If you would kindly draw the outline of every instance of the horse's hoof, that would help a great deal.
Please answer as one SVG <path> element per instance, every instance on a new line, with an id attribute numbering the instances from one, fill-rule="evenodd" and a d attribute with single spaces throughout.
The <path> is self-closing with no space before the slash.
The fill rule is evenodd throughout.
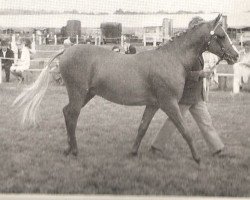
<path id="1" fill-rule="evenodd" d="M 77 149 L 67 148 L 68 149 L 64 150 L 63 154 L 66 156 L 68 156 L 70 154 L 74 155 L 72 156 L 77 156 L 78 154 L 78 150 Z"/>
<path id="2" fill-rule="evenodd" d="M 130 157 L 134 157 L 138 155 L 138 152 L 132 151 L 127 155 Z"/>
<path id="3" fill-rule="evenodd" d="M 68 156 L 70 154 L 71 150 L 72 149 L 68 148 L 67 149 L 63 151 L 64 156 Z"/>
<path id="4" fill-rule="evenodd" d="M 212 154 L 213 157 L 220 156 L 222 151 L 222 149 L 221 149 L 217 151 Z"/>
<path id="5" fill-rule="evenodd" d="M 201 161 L 201 159 L 200 158 L 196 158 L 194 159 L 197 164 L 200 165 Z"/>
<path id="6" fill-rule="evenodd" d="M 78 150 L 77 149 L 73 149 L 72 151 L 71 149 L 71 153 L 73 156 L 77 156 L 78 154 Z"/>
<path id="7" fill-rule="evenodd" d="M 162 150 L 157 148 L 153 146 L 152 145 L 149 149 L 149 153 L 150 152 L 153 154 L 158 154 L 159 152 L 160 155 L 164 155 L 163 151 Z"/>

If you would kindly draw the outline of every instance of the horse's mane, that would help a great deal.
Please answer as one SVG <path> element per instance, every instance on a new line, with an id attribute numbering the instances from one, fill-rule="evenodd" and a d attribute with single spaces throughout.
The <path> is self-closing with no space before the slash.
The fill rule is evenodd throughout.
<path id="1" fill-rule="evenodd" d="M 184 37 L 187 33 L 192 32 L 193 32 L 201 26 L 206 23 L 208 22 L 205 21 L 201 21 L 203 22 L 200 22 L 192 27 L 185 30 L 181 32 L 180 32 L 176 35 L 172 37 L 171 38 L 171 39 L 165 43 L 157 47 L 156 50 L 164 49 L 168 47 L 169 45 L 169 44 L 173 43 L 176 39 L 177 38 Z"/>

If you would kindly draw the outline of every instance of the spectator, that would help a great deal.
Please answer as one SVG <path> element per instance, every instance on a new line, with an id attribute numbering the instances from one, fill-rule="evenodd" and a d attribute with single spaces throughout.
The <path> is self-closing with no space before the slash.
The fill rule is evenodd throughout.
<path id="1" fill-rule="evenodd" d="M 116 52 L 120 52 L 120 48 L 117 46 L 113 46 L 112 51 Z"/>
<path id="2" fill-rule="evenodd" d="M 24 81 L 23 72 L 25 70 L 29 69 L 30 65 L 30 53 L 29 49 L 26 45 L 26 43 L 24 39 L 19 39 L 16 43 L 18 50 L 18 58 L 16 62 L 12 65 L 10 69 L 12 74 L 18 78 L 19 82 L 20 83 Z"/>
<path id="3" fill-rule="evenodd" d="M 0 57 L 5 58 L 12 58 L 10 59 L 2 59 L 2 69 L 6 70 L 5 71 L 6 78 L 6 82 L 9 82 L 10 78 L 10 68 L 14 61 L 13 58 L 14 60 L 14 55 L 13 51 L 9 48 L 9 42 L 6 40 L 1 40 L 1 44 Z"/>
<path id="4" fill-rule="evenodd" d="M 124 42 L 124 48 L 125 54 L 136 54 L 136 48 L 132 45 L 130 43 Z"/>
<path id="5" fill-rule="evenodd" d="M 73 45 L 73 44 L 70 40 L 70 38 L 68 38 L 64 40 L 63 44 L 65 49 Z"/>

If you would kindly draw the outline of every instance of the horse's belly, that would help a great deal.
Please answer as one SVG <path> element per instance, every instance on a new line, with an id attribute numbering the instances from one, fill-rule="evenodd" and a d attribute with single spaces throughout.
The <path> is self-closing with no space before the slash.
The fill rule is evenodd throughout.
<path id="1" fill-rule="evenodd" d="M 137 81 L 136 83 L 132 82 L 129 82 L 125 80 L 122 80 L 118 82 L 108 81 L 103 82 L 97 87 L 96 94 L 112 102 L 124 105 L 138 105 L 155 104 L 156 100 L 150 91 L 142 81 Z"/>
<path id="2" fill-rule="evenodd" d="M 157 101 L 156 100 L 153 96 L 148 96 L 130 95 L 131 96 L 123 95 L 117 95 L 117 93 L 111 93 L 107 94 L 97 94 L 100 96 L 104 98 L 109 101 L 119 104 L 124 105 L 133 105 L 137 106 L 146 105 L 155 105 Z"/>

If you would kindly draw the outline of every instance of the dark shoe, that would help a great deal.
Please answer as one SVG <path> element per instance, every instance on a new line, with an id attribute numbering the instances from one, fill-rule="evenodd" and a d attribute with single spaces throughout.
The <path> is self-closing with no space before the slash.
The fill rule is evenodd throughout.
<path id="1" fill-rule="evenodd" d="M 221 149 L 219 150 L 218 150 L 211 155 L 215 156 L 220 155 L 222 151 L 222 149 Z"/>
<path id="2" fill-rule="evenodd" d="M 157 148 L 153 146 L 151 146 L 149 150 L 151 152 L 154 154 L 161 153 L 159 154 L 163 155 L 163 151 L 162 150 Z"/>

